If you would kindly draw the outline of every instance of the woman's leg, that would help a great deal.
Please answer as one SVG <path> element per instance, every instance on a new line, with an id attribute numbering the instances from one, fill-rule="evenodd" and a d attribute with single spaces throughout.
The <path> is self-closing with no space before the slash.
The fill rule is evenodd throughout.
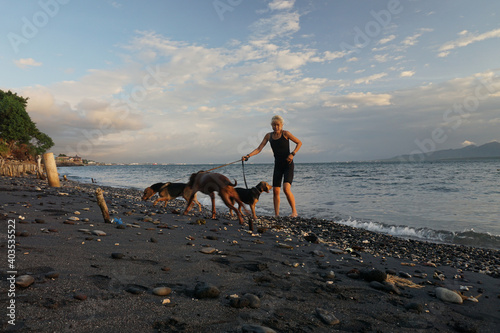
<path id="1" fill-rule="evenodd" d="M 275 212 L 275 216 L 277 217 L 279 216 L 280 204 L 280 187 L 275 187 L 277 186 L 273 187 L 273 200 Z"/>
<path id="2" fill-rule="evenodd" d="M 293 194 L 291 190 L 291 185 L 289 182 L 285 182 L 283 185 L 284 192 L 291 207 L 292 211 L 291 217 L 297 217 L 298 215 L 295 205 L 295 199 Z"/>

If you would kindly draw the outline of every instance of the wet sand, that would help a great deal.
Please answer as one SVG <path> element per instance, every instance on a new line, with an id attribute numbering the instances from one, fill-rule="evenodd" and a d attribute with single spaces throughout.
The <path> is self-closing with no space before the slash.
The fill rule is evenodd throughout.
<path id="1" fill-rule="evenodd" d="M 164 209 L 140 200 L 141 193 L 134 190 L 102 187 L 112 218 L 121 220 L 123 224 L 105 223 L 95 197 L 96 185 L 65 181 L 60 188 L 51 188 L 33 177 L 16 178 L 0 177 L 0 213 L 2 260 L 1 270 L 2 330 L 24 332 L 353 332 L 497 332 L 500 325 L 500 252 L 494 250 L 411 241 L 344 226 L 327 220 L 261 217 L 253 233 L 226 214 L 227 210 L 218 210 L 218 220 L 212 220 L 206 207 L 201 214 L 194 208 L 188 216 L 181 215 L 186 201 L 175 200 Z M 15 262 L 8 262 L 9 236 L 9 225 L 15 225 Z M 13 290 L 10 276 L 16 271 L 16 286 Z M 454 296 L 464 300 L 462 304 L 453 303 Z M 6 309 L 13 299 L 15 310 Z M 462 290 L 463 298 L 452 292 Z"/>

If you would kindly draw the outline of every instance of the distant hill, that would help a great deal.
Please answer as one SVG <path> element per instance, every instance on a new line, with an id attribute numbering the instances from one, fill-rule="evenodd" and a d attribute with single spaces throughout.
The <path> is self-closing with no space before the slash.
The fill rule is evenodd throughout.
<path id="1" fill-rule="evenodd" d="M 388 159 L 382 161 L 430 161 L 453 160 L 475 159 L 496 158 L 500 158 L 500 143 L 495 141 L 478 146 L 474 145 L 470 145 L 459 149 L 451 149 L 435 151 L 431 153 L 414 155 L 401 155 Z"/>

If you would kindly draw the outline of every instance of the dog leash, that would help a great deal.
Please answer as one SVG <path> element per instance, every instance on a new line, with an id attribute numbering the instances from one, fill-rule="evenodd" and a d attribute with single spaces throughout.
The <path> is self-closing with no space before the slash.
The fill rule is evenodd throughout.
<path id="1" fill-rule="evenodd" d="M 244 161 L 245 160 L 241 160 L 243 173 L 244 182 L 245 182 L 246 189 L 248 189 L 248 187 L 245 174 Z"/>
<path id="2" fill-rule="evenodd" d="M 238 160 L 224 164 L 208 170 L 203 170 L 207 172 L 215 170 L 229 165 L 234 164 L 240 161 L 240 159 Z M 168 183 L 174 183 L 178 181 L 182 180 L 185 178 L 181 178 L 174 180 Z M 245 179 L 245 183 L 246 185 L 246 181 Z M 248 186 L 247 187 L 248 189 Z"/>

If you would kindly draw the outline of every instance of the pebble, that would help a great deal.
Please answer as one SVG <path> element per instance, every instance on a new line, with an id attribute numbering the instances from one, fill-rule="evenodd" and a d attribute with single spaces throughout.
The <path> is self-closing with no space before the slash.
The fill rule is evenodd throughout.
<path id="1" fill-rule="evenodd" d="M 79 218 L 75 216 L 72 216 L 67 219 L 70 221 L 79 221 L 80 219 Z"/>
<path id="2" fill-rule="evenodd" d="M 45 277 L 49 279 L 53 279 L 58 278 L 60 274 L 58 273 L 60 272 L 55 271 L 51 271 L 47 273 L 46 272 Z"/>
<path id="3" fill-rule="evenodd" d="M 276 331 L 268 327 L 258 325 L 246 324 L 242 326 L 242 333 L 276 333 Z"/>
<path id="4" fill-rule="evenodd" d="M 216 249 L 212 247 L 205 247 L 207 248 L 203 248 L 199 251 L 202 253 L 207 254 L 211 254 L 217 251 L 216 250 Z"/>
<path id="5" fill-rule="evenodd" d="M 375 281 L 382 283 L 383 282 L 387 279 L 387 275 L 386 273 L 382 271 L 377 269 L 372 269 L 374 270 L 366 270 L 359 272 L 361 273 L 361 277 L 368 282 Z"/>
<path id="6" fill-rule="evenodd" d="M 124 258 L 125 255 L 122 253 L 117 252 L 113 252 L 112 254 L 111 252 L 111 257 L 114 259 L 120 259 Z"/>
<path id="7" fill-rule="evenodd" d="M 249 307 L 255 309 L 260 308 L 260 304 L 261 302 L 259 297 L 253 294 L 248 293 L 244 295 L 243 298 L 244 299 L 248 300 L 249 304 L 248 305 Z"/>
<path id="8" fill-rule="evenodd" d="M 170 294 L 172 290 L 168 287 L 157 287 L 153 289 L 152 292 L 155 295 L 162 296 L 166 296 Z"/>
<path id="9" fill-rule="evenodd" d="M 87 295 L 79 293 L 77 294 L 75 294 L 74 297 L 75 299 L 80 300 L 82 301 L 87 299 Z"/>
<path id="10" fill-rule="evenodd" d="M 93 230 L 92 233 L 93 234 L 97 236 L 106 236 L 106 233 L 104 231 L 98 230 Z"/>
<path id="11" fill-rule="evenodd" d="M 436 297 L 441 300 L 447 302 L 459 304 L 463 304 L 463 300 L 462 297 L 453 291 L 446 288 L 441 287 L 437 287 L 435 291 L 436 293 Z"/>
<path id="12" fill-rule="evenodd" d="M 333 315 L 333 314 L 326 310 L 321 308 L 316 308 L 316 314 L 321 321 L 327 325 L 328 325 L 332 326 L 340 323 L 340 320 Z"/>
<path id="13" fill-rule="evenodd" d="M 19 287 L 26 288 L 33 284 L 35 280 L 34 277 L 33 277 L 29 275 L 21 275 L 16 278 L 15 284 Z"/>
<path id="14" fill-rule="evenodd" d="M 195 286 L 194 293 L 195 297 L 200 299 L 207 298 L 217 298 L 220 294 L 220 290 L 215 286 L 209 283 L 204 282 L 200 282 Z"/>

